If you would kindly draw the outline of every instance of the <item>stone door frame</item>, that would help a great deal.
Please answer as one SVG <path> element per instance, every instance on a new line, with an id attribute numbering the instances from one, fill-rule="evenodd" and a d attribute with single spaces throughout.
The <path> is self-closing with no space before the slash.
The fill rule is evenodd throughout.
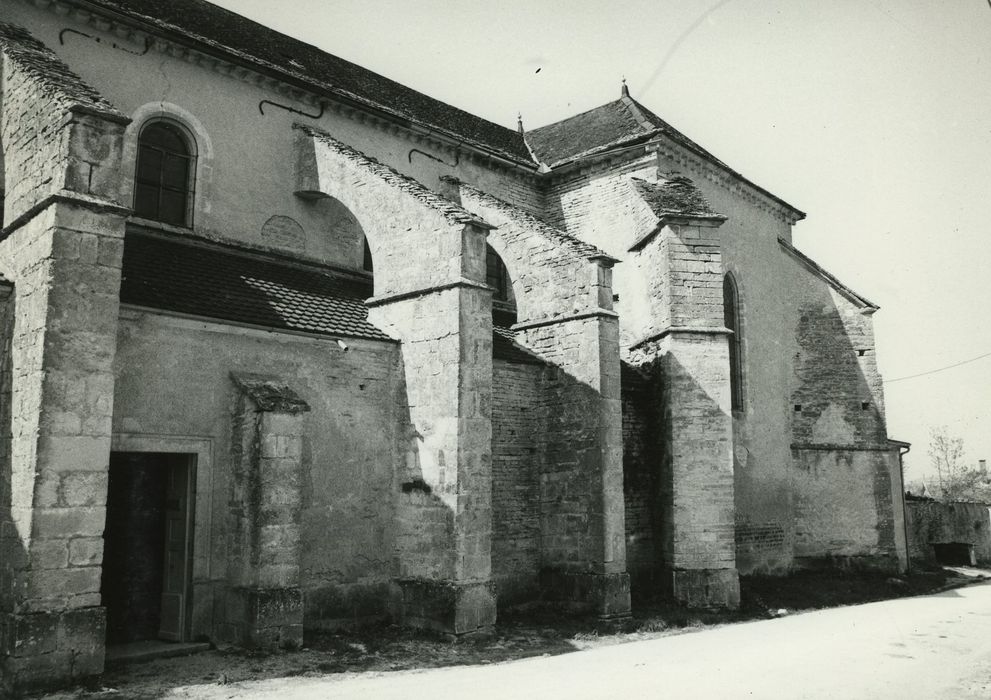
<path id="1" fill-rule="evenodd" d="M 213 493 L 213 438 L 198 436 L 186 436 L 112 433 L 111 452 L 138 453 L 164 453 L 189 455 L 195 457 L 195 500 L 193 504 L 192 571 L 189 606 L 191 623 L 188 632 L 189 639 L 213 636 L 213 600 L 212 551 L 211 536 L 213 529 L 212 497 Z"/>

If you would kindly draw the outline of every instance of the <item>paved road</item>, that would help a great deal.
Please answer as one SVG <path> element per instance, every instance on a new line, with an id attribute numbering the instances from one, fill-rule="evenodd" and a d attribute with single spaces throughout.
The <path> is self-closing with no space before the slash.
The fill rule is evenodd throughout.
<path id="1" fill-rule="evenodd" d="M 492 698 L 591 699 L 689 698 L 882 699 L 913 700 L 991 698 L 991 582 L 935 595 L 829 610 L 562 655 L 480 667 L 465 667 L 366 676 L 284 679 L 225 686 L 225 697 L 246 698 L 381 700 L 484 700 Z M 191 687 L 185 697 L 198 697 Z"/>

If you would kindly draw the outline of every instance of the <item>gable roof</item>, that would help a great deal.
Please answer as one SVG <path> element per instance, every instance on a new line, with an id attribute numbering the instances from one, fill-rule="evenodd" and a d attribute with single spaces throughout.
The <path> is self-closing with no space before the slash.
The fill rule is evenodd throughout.
<path id="1" fill-rule="evenodd" d="M 523 139 L 517 131 L 491 122 L 449 105 L 350 62 L 203 0 L 71 0 L 76 4 L 103 14 L 119 15 L 132 23 L 147 25 L 155 32 L 214 55 L 219 54 L 278 73 L 289 82 L 300 84 L 315 92 L 351 100 L 391 115 L 395 118 L 424 125 L 486 149 L 519 164 L 536 166 Z"/>
<path id="2" fill-rule="evenodd" d="M 125 239 L 121 291 L 121 303 L 251 325 L 301 332 L 382 340 L 393 340 L 368 321 L 364 300 L 372 295 L 372 284 L 368 280 L 335 275 L 318 267 L 267 259 L 218 246 L 187 243 L 129 232 Z"/>

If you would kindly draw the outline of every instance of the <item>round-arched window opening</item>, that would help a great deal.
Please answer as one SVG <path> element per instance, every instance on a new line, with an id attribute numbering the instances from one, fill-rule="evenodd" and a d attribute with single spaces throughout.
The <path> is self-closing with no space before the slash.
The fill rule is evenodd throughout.
<path id="1" fill-rule="evenodd" d="M 183 227 L 191 227 L 195 185 L 196 154 L 193 140 L 181 125 L 167 120 L 156 120 L 147 124 L 139 134 L 134 203 L 135 216 Z"/>

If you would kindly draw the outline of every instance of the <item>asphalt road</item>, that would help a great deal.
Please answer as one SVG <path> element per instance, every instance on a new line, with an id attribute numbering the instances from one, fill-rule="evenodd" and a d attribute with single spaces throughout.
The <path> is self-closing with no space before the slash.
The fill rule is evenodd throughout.
<path id="1" fill-rule="evenodd" d="M 354 675 L 270 680 L 223 686 L 224 698 L 388 700 L 485 700 L 490 698 L 593 699 L 685 698 L 884 699 L 991 699 L 991 582 L 934 595 L 821 611 L 561 655 L 488 666 L 463 667 L 372 675 Z M 201 698 L 196 688 L 176 689 L 178 697 Z"/>

